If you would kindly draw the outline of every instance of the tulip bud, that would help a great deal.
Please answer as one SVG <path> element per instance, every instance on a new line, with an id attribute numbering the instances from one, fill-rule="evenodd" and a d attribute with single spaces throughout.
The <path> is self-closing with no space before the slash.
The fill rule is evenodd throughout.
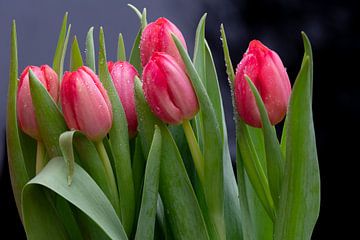
<path id="1" fill-rule="evenodd" d="M 143 73 L 143 86 L 144 94 L 149 105 L 154 114 L 163 121 L 170 124 L 179 124 L 184 120 L 191 119 L 198 112 L 199 108 L 198 101 L 191 82 L 183 69 L 179 66 L 174 58 L 165 53 L 155 52 L 148 63 L 145 67 Z"/>
<path id="2" fill-rule="evenodd" d="M 112 125 L 112 107 L 106 91 L 99 80 L 97 75 L 89 68 L 85 66 L 81 66 L 77 71 L 65 73 L 62 81 L 60 95 L 62 108 L 65 120 L 69 128 L 78 130 L 84 133 L 90 140 L 99 141 L 105 137 Z"/>
<path id="3" fill-rule="evenodd" d="M 271 124 L 274 125 L 280 122 L 284 117 L 286 113 L 291 92 L 291 87 L 289 78 L 281 60 L 277 53 L 269 49 L 257 40 L 251 41 L 247 50 L 237 68 L 235 80 L 235 100 L 238 113 L 243 121 L 252 126 L 260 128 L 262 126 L 260 114 L 254 97 L 250 87 L 245 79 L 245 75 L 248 75 L 258 90 L 266 108 Z"/>
<path id="4" fill-rule="evenodd" d="M 140 55 L 143 68 L 148 62 L 154 52 L 164 52 L 168 54 L 173 57 L 182 68 L 185 69 L 185 66 L 176 46 L 172 38 L 171 33 L 178 37 L 186 49 L 186 43 L 182 34 L 178 28 L 171 22 L 167 19 L 162 17 L 157 19 L 156 21 L 148 24 L 143 31 L 140 44 Z"/>
<path id="5" fill-rule="evenodd" d="M 47 65 L 43 65 L 39 67 L 35 66 L 30 66 L 26 67 L 20 76 L 18 88 L 17 93 L 17 114 L 19 125 L 23 132 L 24 132 L 33 138 L 40 140 L 40 135 L 36 119 L 35 112 L 33 104 L 30 90 L 29 77 L 29 69 L 31 69 L 35 75 L 37 77 L 47 90 L 56 103 L 57 102 L 59 93 L 59 84 L 57 75 L 55 71 Z"/>
<path id="6" fill-rule="evenodd" d="M 135 105 L 134 86 L 134 80 L 135 76 L 139 76 L 139 75 L 135 68 L 129 63 L 125 61 L 119 61 L 114 63 L 112 62 L 108 62 L 108 66 L 112 79 L 125 112 L 126 118 L 127 119 L 129 136 L 134 137 L 137 131 L 137 117 Z"/>

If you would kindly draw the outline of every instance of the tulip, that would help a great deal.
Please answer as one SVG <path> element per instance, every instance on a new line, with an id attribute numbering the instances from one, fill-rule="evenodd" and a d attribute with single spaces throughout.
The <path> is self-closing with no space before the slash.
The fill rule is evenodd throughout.
<path id="1" fill-rule="evenodd" d="M 171 34 L 174 34 L 181 41 L 183 46 L 186 48 L 186 43 L 182 34 L 178 28 L 171 22 L 167 19 L 162 17 L 157 19 L 156 21 L 148 24 L 143 31 L 140 44 L 140 53 L 142 65 L 143 67 L 147 64 L 151 57 L 154 52 L 164 52 L 172 56 L 179 65 L 184 69 L 186 69 L 182 59 L 172 38 Z"/>
<path id="2" fill-rule="evenodd" d="M 274 125 L 282 121 L 287 111 L 287 109 L 291 92 L 291 85 L 285 68 L 278 54 L 265 46 L 258 40 L 251 41 L 247 50 L 237 67 L 235 81 L 235 99 L 237 110 L 241 119 L 246 123 L 254 127 L 260 128 L 262 126 L 260 114 L 257 106 L 255 98 L 245 78 L 245 75 L 249 76 L 259 92 L 268 114 L 269 119 L 272 125 Z"/>
<path id="3" fill-rule="evenodd" d="M 102 140 L 106 136 L 112 125 L 112 107 L 107 93 L 96 74 L 89 68 L 85 66 L 81 66 L 77 71 L 65 73 L 62 81 L 60 95 L 62 108 L 65 120 L 69 128 L 78 130 L 85 134 L 90 140 L 97 142 Z"/>
<path id="4" fill-rule="evenodd" d="M 47 90 L 56 103 L 57 102 L 59 93 L 59 84 L 57 75 L 54 70 L 47 65 L 43 65 L 39 67 L 37 66 L 30 66 L 26 67 L 20 76 L 18 88 L 17 93 L 17 114 L 19 125 L 23 132 L 35 139 L 40 140 L 40 135 L 36 119 L 35 112 L 30 91 L 29 78 L 29 70 L 31 69 L 35 75 L 37 77 Z"/>
<path id="5" fill-rule="evenodd" d="M 149 105 L 154 114 L 163 121 L 170 124 L 179 124 L 186 120 L 190 119 L 198 112 L 199 108 L 198 101 L 191 82 L 183 69 L 179 66 L 174 58 L 165 53 L 155 52 L 148 63 L 145 67 L 143 73 L 143 86 L 144 94 Z"/>
<path id="6" fill-rule="evenodd" d="M 126 117 L 128 125 L 128 131 L 131 138 L 135 136 L 137 131 L 137 117 L 135 105 L 134 86 L 134 77 L 139 75 L 135 68 L 129 63 L 125 61 L 119 61 L 114 63 L 112 62 L 108 62 L 108 66 L 112 79 L 125 112 Z"/>

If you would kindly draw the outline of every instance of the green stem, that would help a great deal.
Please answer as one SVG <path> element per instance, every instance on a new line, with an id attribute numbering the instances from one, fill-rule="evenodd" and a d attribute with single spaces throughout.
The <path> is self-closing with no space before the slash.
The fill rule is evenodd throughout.
<path id="1" fill-rule="evenodd" d="M 204 159 L 197 140 L 194 133 L 189 120 L 184 120 L 183 123 L 183 127 L 188 144 L 191 152 L 195 167 L 200 180 L 202 185 L 204 185 L 205 180 L 204 169 Z"/>
<path id="2" fill-rule="evenodd" d="M 41 141 L 37 141 L 37 145 L 36 160 L 36 174 L 38 174 L 43 168 L 46 164 L 46 153 L 44 145 Z"/>
<path id="3" fill-rule="evenodd" d="M 109 158 L 103 143 L 102 141 L 97 141 L 99 142 L 95 142 L 95 146 L 102 162 L 105 170 L 106 178 L 108 184 L 110 195 L 111 195 L 110 200 L 114 208 L 118 215 L 119 216 L 121 216 L 120 213 L 119 195 L 118 194 L 116 182 L 115 178 Z"/>

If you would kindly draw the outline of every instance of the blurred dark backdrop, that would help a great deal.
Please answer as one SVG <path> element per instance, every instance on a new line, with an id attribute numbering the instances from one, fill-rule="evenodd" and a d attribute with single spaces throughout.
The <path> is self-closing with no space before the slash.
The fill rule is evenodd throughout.
<path id="1" fill-rule="evenodd" d="M 322 188 L 322 200 L 320 218 L 312 239 L 326 239 L 329 234 L 335 239 L 351 239 L 351 221 L 345 217 L 352 215 L 353 207 L 358 201 L 352 192 L 357 170 L 354 161 L 358 160 L 357 156 L 351 154 L 351 149 L 355 149 L 359 142 L 356 137 L 358 132 L 356 125 L 360 122 L 360 109 L 358 105 L 359 80 L 353 69 L 358 68 L 360 51 L 359 28 L 355 28 L 355 23 L 359 21 L 359 8 L 355 1 L 307 0 L 202 0 L 175 0 L 171 1 L 163 0 L 154 1 L 148 0 L 130 2 L 140 8 L 146 7 L 148 11 L 148 20 L 152 21 L 161 16 L 167 17 L 181 29 L 191 52 L 194 44 L 195 27 L 203 12 L 208 12 L 206 35 L 215 58 L 225 105 L 232 156 L 234 156 L 234 128 L 229 90 L 224 68 L 219 29 L 220 23 L 224 23 L 234 66 L 239 62 L 250 40 L 256 38 L 278 52 L 288 70 L 290 78 L 293 82 L 299 69 L 303 52 L 300 31 L 306 31 L 313 45 L 314 55 L 314 117 L 321 174 Z M 12 236 L 8 239 L 24 239 L 24 234 L 17 215 L 10 185 L 6 154 L 5 131 L 6 98 L 7 92 L 9 60 L 9 44 L 11 20 L 15 18 L 17 22 L 19 55 L 19 72 L 27 65 L 51 64 L 63 13 L 69 10 L 69 20 L 72 25 L 72 35 L 76 34 L 80 42 L 80 47 L 84 49 L 85 34 L 90 26 L 103 26 L 106 34 L 108 55 L 109 59 L 115 59 L 117 34 L 123 32 L 126 47 L 129 52 L 139 24 L 137 17 L 126 5 L 127 1 L 65 0 L 61 1 L 49 0 L 10 1 L 0 0 L 0 152 L 0 236 Z"/>

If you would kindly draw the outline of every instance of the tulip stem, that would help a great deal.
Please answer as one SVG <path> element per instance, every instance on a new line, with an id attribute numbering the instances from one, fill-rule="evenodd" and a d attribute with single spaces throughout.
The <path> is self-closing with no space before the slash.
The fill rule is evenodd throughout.
<path id="1" fill-rule="evenodd" d="M 36 174 L 38 174 L 43 168 L 46 164 L 46 159 L 45 154 L 46 154 L 44 145 L 41 141 L 37 141 L 37 145 L 36 160 Z"/>
<path id="2" fill-rule="evenodd" d="M 99 142 L 95 142 L 95 146 L 102 162 L 105 170 L 106 178 L 109 188 L 110 195 L 111 195 L 109 200 L 110 200 L 114 208 L 119 216 L 120 216 L 119 199 L 116 182 L 115 178 L 109 158 L 103 143 L 102 141 L 97 141 Z"/>
<path id="3" fill-rule="evenodd" d="M 196 138 L 189 120 L 184 120 L 182 125 L 184 130 L 185 134 L 191 153 L 194 163 L 196 170 L 202 185 L 204 184 L 205 177 L 204 174 L 204 158 L 200 149 L 198 142 Z"/>

